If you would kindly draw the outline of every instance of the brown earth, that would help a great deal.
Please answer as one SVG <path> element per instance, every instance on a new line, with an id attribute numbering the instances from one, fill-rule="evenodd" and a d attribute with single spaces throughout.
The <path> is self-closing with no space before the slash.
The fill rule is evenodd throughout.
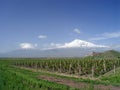
<path id="1" fill-rule="evenodd" d="M 47 80 L 48 81 L 55 82 L 59 84 L 62 84 L 67 85 L 71 87 L 78 88 L 89 88 L 90 85 L 86 83 L 73 81 L 73 80 L 64 79 L 50 76 L 44 76 L 46 75 L 42 76 L 38 76 L 39 79 Z M 120 87 L 117 87 L 109 85 L 108 86 L 102 85 L 94 85 L 94 90 L 120 90 Z"/>

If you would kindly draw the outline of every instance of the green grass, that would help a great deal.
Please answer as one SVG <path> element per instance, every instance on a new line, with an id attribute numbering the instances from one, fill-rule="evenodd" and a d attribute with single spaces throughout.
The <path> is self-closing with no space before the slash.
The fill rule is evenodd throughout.
<path id="1" fill-rule="evenodd" d="M 120 67 L 115 70 L 116 71 L 114 74 L 114 70 L 111 71 L 103 75 L 101 78 L 102 81 L 106 81 L 110 83 L 111 84 L 118 86 L 120 86 Z"/>

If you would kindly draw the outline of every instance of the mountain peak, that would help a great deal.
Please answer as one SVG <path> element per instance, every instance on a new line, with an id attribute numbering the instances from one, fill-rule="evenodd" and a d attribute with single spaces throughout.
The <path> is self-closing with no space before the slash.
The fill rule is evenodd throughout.
<path id="1" fill-rule="evenodd" d="M 68 43 L 65 43 L 65 45 L 61 47 L 66 48 L 73 48 L 77 47 L 86 48 L 99 47 L 107 47 L 103 45 L 97 45 L 90 42 L 84 41 L 85 40 L 76 39 Z"/>

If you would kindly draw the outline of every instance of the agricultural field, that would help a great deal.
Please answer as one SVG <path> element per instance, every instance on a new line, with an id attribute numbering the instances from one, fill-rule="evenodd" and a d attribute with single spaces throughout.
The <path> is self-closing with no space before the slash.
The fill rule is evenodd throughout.
<path id="1" fill-rule="evenodd" d="M 1 58 L 0 61 L 0 90 L 120 90 L 120 58 L 116 57 L 112 58 L 106 58 L 95 56 L 88 56 L 90 57 L 80 58 Z"/>

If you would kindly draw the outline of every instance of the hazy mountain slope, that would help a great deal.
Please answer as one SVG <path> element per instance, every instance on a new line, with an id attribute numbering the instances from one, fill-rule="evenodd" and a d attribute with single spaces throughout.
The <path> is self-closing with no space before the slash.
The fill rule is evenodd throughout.
<path id="1" fill-rule="evenodd" d="M 91 52 L 96 51 L 104 51 L 104 49 L 96 48 L 60 48 L 58 49 L 43 50 L 38 50 L 34 49 L 28 50 L 16 50 L 11 52 L 5 53 L 2 55 L 0 56 L 3 57 L 80 57 L 87 56 L 91 54 Z"/>

